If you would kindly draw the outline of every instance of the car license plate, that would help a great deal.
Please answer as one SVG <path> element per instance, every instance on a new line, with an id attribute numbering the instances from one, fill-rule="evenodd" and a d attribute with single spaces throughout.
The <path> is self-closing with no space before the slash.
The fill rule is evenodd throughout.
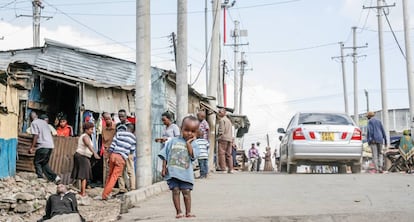
<path id="1" fill-rule="evenodd" d="M 322 141 L 334 141 L 334 133 L 332 132 L 323 132 L 322 131 L 321 136 Z"/>

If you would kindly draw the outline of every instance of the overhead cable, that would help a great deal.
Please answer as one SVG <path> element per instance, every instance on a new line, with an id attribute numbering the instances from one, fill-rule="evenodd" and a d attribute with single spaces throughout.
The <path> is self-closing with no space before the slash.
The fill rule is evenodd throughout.
<path id="1" fill-rule="evenodd" d="M 304 51 L 313 49 L 326 47 L 339 44 L 337 43 L 339 42 L 332 42 L 334 43 L 330 43 L 318 45 L 308 47 L 298 48 L 282 50 L 278 50 L 260 51 L 253 51 L 249 53 L 251 54 L 268 54 L 285 53 L 301 51 Z"/>

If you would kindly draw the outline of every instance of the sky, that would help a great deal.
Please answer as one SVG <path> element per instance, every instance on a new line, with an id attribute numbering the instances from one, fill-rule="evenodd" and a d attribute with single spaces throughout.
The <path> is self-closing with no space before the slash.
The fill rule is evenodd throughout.
<path id="1" fill-rule="evenodd" d="M 228 9 L 226 31 L 227 43 L 233 42 L 229 32 L 234 28 L 234 21 L 240 21 L 240 29 L 247 30 L 248 36 L 240 38 L 240 43 L 246 43 L 240 49 L 244 52 L 247 63 L 243 92 L 243 114 L 247 115 L 251 124 L 250 132 L 244 137 L 244 148 L 248 149 L 251 142 L 266 143 L 266 134 L 269 134 L 271 148 L 277 147 L 277 128 L 285 128 L 294 113 L 301 111 L 327 111 L 344 112 L 344 106 L 341 65 L 339 61 L 331 58 L 340 55 L 340 48 L 338 42 L 344 42 L 346 48 L 353 45 L 351 27 L 357 27 L 356 40 L 358 46 L 369 46 L 358 50 L 358 113 L 366 113 L 367 107 L 364 90 L 369 92 L 369 107 L 371 111 L 382 110 L 380 80 L 377 18 L 375 9 L 363 9 L 363 6 L 376 6 L 377 0 L 237 0 L 234 6 Z M 69 2 L 61 0 L 42 0 L 43 5 L 42 16 L 50 16 L 41 20 L 41 40 L 47 38 L 128 60 L 135 61 L 135 0 L 74 0 Z M 389 26 L 383 16 L 384 38 L 384 55 L 388 109 L 408 108 L 407 78 L 405 60 L 398 46 L 397 41 L 405 53 L 402 8 L 402 0 L 387 0 L 387 4 L 397 6 L 387 9 L 389 21 L 395 34 L 395 40 Z M 151 63 L 153 67 L 175 70 L 171 33 L 177 32 L 177 1 L 169 0 L 151 0 Z M 32 15 L 31 0 L 0 0 L 0 39 L 0 50 L 27 48 L 32 46 L 32 19 L 23 15 Z M 188 63 L 189 83 L 201 93 L 205 93 L 205 72 L 204 68 L 205 54 L 204 10 L 206 1 L 198 0 L 188 0 Z M 232 106 L 234 78 L 233 47 L 221 44 L 221 59 L 228 61 L 226 80 L 228 87 L 228 106 Z M 349 107 L 349 114 L 353 114 L 353 66 L 351 57 L 346 57 L 345 65 Z M 207 0 L 208 12 L 208 44 L 210 41 L 212 20 L 211 1 Z M 414 4 L 408 0 L 411 19 L 411 33 L 414 33 Z M 410 41 L 414 47 L 414 34 L 411 34 Z M 352 50 L 346 49 L 345 54 L 351 54 Z"/>

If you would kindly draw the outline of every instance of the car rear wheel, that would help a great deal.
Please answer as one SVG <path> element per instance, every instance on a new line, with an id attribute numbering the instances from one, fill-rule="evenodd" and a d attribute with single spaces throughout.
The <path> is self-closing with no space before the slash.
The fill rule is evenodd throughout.
<path id="1" fill-rule="evenodd" d="M 359 164 L 353 164 L 351 167 L 352 174 L 353 173 L 361 173 L 361 165 Z"/>
<path id="2" fill-rule="evenodd" d="M 339 164 L 341 165 L 338 165 L 338 173 L 341 174 L 346 174 L 347 172 L 347 165 L 343 164 Z"/>
<path id="3" fill-rule="evenodd" d="M 287 168 L 289 168 L 287 170 L 289 174 L 295 174 L 297 171 L 297 165 L 293 164 L 288 164 Z"/>
<path id="4" fill-rule="evenodd" d="M 283 163 L 280 161 L 279 164 L 279 172 L 284 173 L 288 172 L 287 171 L 287 165 Z"/>

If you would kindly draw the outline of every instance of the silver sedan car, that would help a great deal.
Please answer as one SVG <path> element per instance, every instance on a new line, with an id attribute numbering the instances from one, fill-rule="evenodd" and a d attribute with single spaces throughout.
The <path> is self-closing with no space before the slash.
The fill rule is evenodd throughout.
<path id="1" fill-rule="evenodd" d="M 339 113 L 328 113 L 302 112 L 294 115 L 286 129 L 280 128 L 277 131 L 285 135 L 280 137 L 281 142 L 280 147 L 280 159 L 279 168 L 281 172 L 296 173 L 298 165 L 329 165 L 338 167 L 338 173 L 346 173 L 347 165 L 351 167 L 352 173 L 360 173 L 361 169 L 362 149 L 363 145 L 362 140 L 362 133 L 360 129 L 348 115 Z"/>

